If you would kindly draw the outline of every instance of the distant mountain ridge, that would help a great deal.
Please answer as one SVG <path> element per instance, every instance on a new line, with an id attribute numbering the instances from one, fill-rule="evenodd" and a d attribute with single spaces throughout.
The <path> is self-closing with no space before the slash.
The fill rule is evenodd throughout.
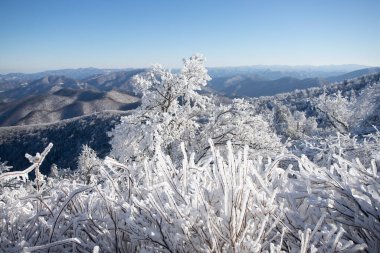
<path id="1" fill-rule="evenodd" d="M 134 108 L 138 105 L 139 98 L 134 93 L 133 77 L 138 74 L 143 73 L 146 69 L 135 69 L 119 71 L 109 71 L 90 68 L 89 69 L 52 71 L 48 73 L 68 73 L 75 74 L 75 70 L 80 72 L 76 76 L 92 74 L 86 78 L 78 79 L 60 75 L 48 75 L 32 80 L 15 79 L 9 80 L 5 78 L 0 79 L 0 126 L 31 124 L 42 122 L 51 122 L 92 113 L 103 110 L 126 110 Z M 267 96 L 315 87 L 321 87 L 333 82 L 337 82 L 367 74 L 380 72 L 380 68 L 366 68 L 347 73 L 327 77 L 299 78 L 294 76 L 307 76 L 315 72 L 306 72 L 302 71 L 293 73 L 294 68 L 282 69 L 276 70 L 268 70 L 248 68 L 227 69 L 210 69 L 210 74 L 213 78 L 201 93 L 214 93 L 231 98 L 238 97 L 254 97 Z M 111 97 L 115 95 L 123 99 L 116 101 Z M 247 71 L 242 74 L 236 74 L 242 71 Z"/>
<path id="2" fill-rule="evenodd" d="M 329 82 L 340 82 L 346 80 L 355 78 L 366 75 L 371 74 L 379 73 L 380 71 L 380 67 L 372 67 L 374 68 L 369 68 L 361 69 L 347 73 L 338 76 L 334 76 L 326 78 Z"/>
<path id="3" fill-rule="evenodd" d="M 133 84 L 132 77 L 145 71 L 144 69 L 137 69 L 133 70 L 113 72 L 107 74 L 95 76 L 83 80 L 84 84 L 85 83 L 100 90 L 107 91 L 112 89 L 116 89 L 121 90 L 125 92 L 134 93 L 134 88 Z"/>
<path id="4" fill-rule="evenodd" d="M 248 97 L 271 96 L 281 93 L 291 92 L 297 89 L 308 89 L 308 88 L 325 86 L 335 82 L 341 82 L 348 79 L 356 78 L 361 76 L 380 72 L 380 67 L 376 67 L 372 68 L 368 68 L 362 69 L 339 75 L 323 78 L 319 77 L 299 79 L 299 78 L 288 76 L 283 76 L 277 79 L 271 79 L 261 75 L 258 73 L 247 75 L 237 75 L 233 76 L 217 77 L 211 80 L 209 84 L 210 88 L 223 95 L 230 97 Z"/>
<path id="5" fill-rule="evenodd" d="M 270 96 L 275 94 L 287 92 L 292 91 L 298 89 L 306 89 L 306 88 L 322 86 L 328 84 L 328 82 L 324 80 L 319 78 L 315 78 L 299 79 L 291 77 L 284 77 L 274 80 L 267 80 L 259 78 L 254 78 L 247 76 L 243 77 L 237 78 L 221 78 L 215 79 L 210 82 L 210 87 L 213 89 L 226 96 L 233 97 L 249 97 Z"/>
<path id="6" fill-rule="evenodd" d="M 45 94 L 47 93 L 56 91 L 63 88 L 80 89 L 84 88 L 79 81 L 74 79 L 63 76 L 44 76 L 44 77 L 28 82 L 21 82 L 15 85 L 10 89 L 5 89 L 0 85 L 3 89 L 3 91 L 0 95 L 0 101 L 4 102 L 8 102 L 23 98 L 23 97 L 30 96 Z"/>
<path id="7" fill-rule="evenodd" d="M 61 75 L 49 75 L 30 80 L 18 79 L 20 80 L 10 80 L 6 79 L 0 80 L 0 102 L 9 102 L 30 95 L 37 95 L 56 91 L 62 88 L 81 89 L 87 89 L 103 91 L 108 91 L 114 89 L 120 90 L 124 92 L 133 93 L 133 88 L 132 77 L 144 71 L 144 69 L 136 69 L 132 70 L 127 70 L 114 72 L 110 72 L 105 74 L 94 75 L 81 79 L 77 79 Z"/>
<path id="8" fill-rule="evenodd" d="M 89 68 L 68 69 L 50 70 L 34 73 L 11 73 L 0 75 L 0 80 L 13 80 L 17 79 L 26 80 L 30 80 L 42 78 L 46 76 L 64 76 L 69 78 L 78 79 L 82 79 L 87 78 L 91 76 L 98 75 L 103 75 L 108 74 L 113 72 L 134 70 L 132 68 L 120 69 L 102 69 L 89 67 Z"/>
<path id="9" fill-rule="evenodd" d="M 344 65 L 324 65 L 320 66 L 304 65 L 295 66 L 279 65 L 260 65 L 231 67 L 211 67 L 207 68 L 211 76 L 216 77 L 222 77 L 234 75 L 255 73 L 270 79 L 277 79 L 286 76 L 301 78 L 324 77 L 338 75 L 354 71 L 361 69 L 370 68 L 369 66 L 353 64 L 346 64 Z M 64 76 L 75 79 L 83 79 L 98 75 L 106 75 L 115 72 L 148 69 L 146 68 L 133 68 L 107 69 L 88 67 L 89 68 L 66 69 L 50 70 L 33 73 L 16 73 L 0 74 L 0 80 L 27 80 L 38 79 L 47 76 Z"/>
<path id="10" fill-rule="evenodd" d="M 255 74 L 260 76 L 263 78 L 272 80 L 277 79 L 288 76 L 300 79 L 311 78 L 320 77 L 318 78 L 323 78 L 331 76 L 336 76 L 361 69 L 369 68 L 368 66 L 351 64 L 345 65 L 337 65 L 315 66 L 297 66 L 275 65 L 256 65 L 252 66 L 232 67 L 222 67 L 208 68 L 209 74 L 213 77 L 225 77 L 237 75 L 250 75 Z"/>
<path id="11" fill-rule="evenodd" d="M 132 77 L 145 70 L 128 70 L 92 76 L 84 79 L 75 79 L 64 76 L 45 76 L 41 78 L 30 81 L 6 81 L 0 82 L 0 116 L 0 126 L 20 125 L 53 122 L 78 116 L 85 115 L 105 110 L 128 110 L 136 108 L 139 104 L 139 98 L 134 95 Z"/>
<path id="12" fill-rule="evenodd" d="M 128 94 L 113 90 L 107 92 L 90 90 L 83 90 L 64 88 L 52 93 L 27 97 L 4 105 L 0 105 L 0 126 L 23 125 L 35 124 L 42 123 L 55 122 L 66 119 L 108 110 L 130 110 L 139 107 L 139 99 Z"/>

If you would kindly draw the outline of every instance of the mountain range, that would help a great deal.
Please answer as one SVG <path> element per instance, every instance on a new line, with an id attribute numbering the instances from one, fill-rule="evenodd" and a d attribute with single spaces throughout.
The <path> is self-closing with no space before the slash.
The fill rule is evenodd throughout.
<path id="1" fill-rule="evenodd" d="M 260 76 L 266 79 L 272 79 L 270 80 L 278 79 L 282 77 L 294 77 L 300 79 L 319 77 L 323 78 L 331 76 L 335 76 L 343 74 L 361 69 L 369 68 L 368 66 L 352 64 L 348 64 L 344 65 L 334 65 L 316 66 L 302 65 L 298 66 L 276 65 L 257 65 L 253 66 L 231 67 L 226 67 L 208 68 L 209 74 L 213 77 L 224 77 L 238 75 L 250 75 L 255 74 Z"/>
<path id="2" fill-rule="evenodd" d="M 128 110 L 137 108 L 139 105 L 139 100 L 138 98 L 116 90 L 106 91 L 100 91 L 80 89 L 63 88 L 55 92 L 26 97 L 6 104 L 0 105 L 0 121 L 2 126 L 25 125 L 51 122 L 55 122 L 61 120 L 90 114 L 107 110 Z"/>
<path id="3" fill-rule="evenodd" d="M 105 110 L 128 110 L 136 108 L 139 104 L 139 98 L 134 95 L 133 90 L 132 77 L 144 70 L 124 70 L 126 71 L 111 72 L 104 74 L 98 74 L 82 79 L 76 79 L 64 76 L 46 76 L 33 80 L 23 79 L 27 77 L 17 77 L 12 80 L 4 79 L 0 82 L 0 122 L 0 126 L 4 126 L 34 124 L 54 122 L 78 116 L 85 115 Z"/>
<path id="4" fill-rule="evenodd" d="M 209 83 L 210 88 L 219 93 L 225 96 L 232 97 L 249 97 L 270 96 L 281 93 L 288 92 L 298 89 L 305 89 L 313 87 L 321 87 L 335 82 L 339 82 L 369 74 L 377 73 L 380 72 L 380 67 L 375 67 L 371 68 L 367 68 L 337 75 L 336 72 L 330 72 L 331 76 L 320 77 L 316 76 L 300 79 L 288 72 L 268 72 L 258 72 L 246 74 L 240 74 L 229 76 L 218 76 L 213 78 Z M 273 73 L 269 77 L 268 73 Z"/>
<path id="5" fill-rule="evenodd" d="M 134 92 L 133 81 L 132 77 L 147 70 L 144 69 L 124 69 L 126 70 L 85 68 L 86 69 L 69 69 L 49 71 L 32 74 L 20 74 L 22 73 L 0 75 L 0 126 L 24 125 L 54 122 L 61 120 L 106 110 L 129 110 L 135 108 L 139 105 L 139 98 Z M 216 94 L 230 98 L 241 97 L 249 97 L 270 96 L 280 93 L 288 92 L 298 89 L 303 89 L 326 86 L 332 83 L 368 74 L 380 72 L 380 67 L 357 69 L 362 66 L 354 65 L 315 67 L 308 66 L 298 67 L 274 66 L 270 69 L 263 66 L 227 68 L 208 68 L 212 79 L 202 92 Z M 355 69 L 350 72 L 344 72 L 345 69 Z"/>
<path id="6" fill-rule="evenodd" d="M 11 73 L 0 75 L 0 80 L 32 80 L 42 78 L 46 76 L 64 76 L 75 79 L 82 79 L 97 75 L 103 75 L 108 74 L 113 72 L 126 71 L 132 70 L 131 68 L 127 69 L 105 69 L 93 68 L 91 67 L 89 68 L 67 69 L 51 70 L 34 73 Z"/>

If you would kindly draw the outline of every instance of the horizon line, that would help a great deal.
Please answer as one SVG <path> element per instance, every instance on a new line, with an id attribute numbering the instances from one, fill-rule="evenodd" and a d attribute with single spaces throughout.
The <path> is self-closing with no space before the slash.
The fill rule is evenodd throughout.
<path id="1" fill-rule="evenodd" d="M 308 67 L 316 68 L 329 67 L 345 67 L 352 66 L 368 68 L 373 68 L 380 67 L 380 65 L 367 65 L 351 63 L 344 64 L 327 64 L 323 65 L 301 64 L 294 65 L 280 64 L 264 64 L 242 65 L 238 65 L 232 66 L 234 65 L 216 66 L 206 66 L 206 69 L 213 69 L 230 68 L 263 67 L 287 67 L 291 68 Z M 21 74 L 35 74 L 52 71 L 73 70 L 89 69 L 106 70 L 129 70 L 148 69 L 155 64 L 151 64 L 151 66 L 147 67 L 95 67 L 91 66 L 87 67 L 76 67 L 78 68 L 72 67 L 73 68 L 67 67 L 47 69 L 34 71 L 17 71 L 5 72 L 0 70 L 0 75 Z M 162 64 L 165 69 L 174 70 L 182 68 L 180 67 L 166 67 Z"/>

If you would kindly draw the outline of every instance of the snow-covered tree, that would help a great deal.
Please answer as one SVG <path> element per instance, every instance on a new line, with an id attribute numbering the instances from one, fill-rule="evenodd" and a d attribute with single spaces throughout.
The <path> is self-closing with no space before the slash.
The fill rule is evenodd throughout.
<path id="1" fill-rule="evenodd" d="M 316 133 L 318 125 L 315 117 L 307 117 L 305 112 L 296 110 L 292 113 L 289 108 L 284 105 L 277 105 L 274 110 L 275 111 L 274 116 L 275 128 L 278 133 L 286 138 L 296 139 L 300 139 L 304 138 L 308 136 L 312 136 Z"/>
<path id="2" fill-rule="evenodd" d="M 141 159 L 145 155 L 152 156 L 157 145 L 174 157 L 181 157 L 181 154 L 177 152 L 179 144 L 184 141 L 187 150 L 200 154 L 200 159 L 209 149 L 207 139 L 211 137 L 216 145 L 224 145 L 230 140 L 236 145 L 249 144 L 252 148 L 276 151 L 280 150 L 281 145 L 279 140 L 263 117 L 257 114 L 251 104 L 243 100 L 236 100 L 230 105 L 217 105 L 213 99 L 198 93 L 202 86 L 205 86 L 210 78 L 204 65 L 204 58 L 198 54 L 184 60 L 184 65 L 180 73 L 173 73 L 156 65 L 150 71 L 136 77 L 136 91 L 142 95 L 142 105 L 132 114 L 122 118 L 122 122 L 111 132 L 112 139 L 111 143 L 113 148 L 112 155 L 122 161 Z"/>
<path id="3" fill-rule="evenodd" d="M 281 153 L 283 149 L 280 139 L 275 133 L 273 126 L 265 119 L 265 116 L 258 114 L 255 107 L 250 103 L 242 99 L 234 99 L 232 104 L 215 106 L 213 108 L 206 116 L 205 122 L 206 121 L 199 136 L 200 140 L 212 139 L 214 145 L 224 147 L 229 140 L 233 145 L 242 147 L 247 144 L 252 149 L 265 155 Z M 198 159 L 207 153 L 210 147 L 207 142 L 197 141 L 198 147 L 196 152 L 204 153 Z"/>
<path id="4" fill-rule="evenodd" d="M 79 155 L 78 160 L 78 167 L 77 176 L 81 177 L 81 179 L 87 184 L 89 184 L 95 180 L 97 174 L 99 174 L 99 168 L 101 165 L 101 160 L 97 157 L 96 152 L 87 145 L 83 145 L 81 154 Z"/>
<path id="5" fill-rule="evenodd" d="M 318 98 L 315 105 L 318 111 L 323 115 L 326 122 L 333 126 L 336 130 L 343 134 L 347 134 L 352 126 L 351 124 L 354 115 L 353 112 L 353 108 L 354 102 L 350 101 L 348 98 L 344 97 L 340 91 L 336 92 L 338 93 L 332 95 L 328 95 L 324 93 Z"/>
<path id="6" fill-rule="evenodd" d="M 156 145 L 160 146 L 169 153 L 173 152 L 176 145 L 178 146 L 181 141 L 189 143 L 194 139 L 199 127 L 198 118 L 207 108 L 208 102 L 208 98 L 197 93 L 210 79 L 204 66 L 204 58 L 200 55 L 194 55 L 188 59 L 184 59 L 184 66 L 180 73 L 173 73 L 158 65 L 153 66 L 151 70 L 135 78 L 136 92 L 142 94 L 142 105 L 133 114 L 122 118 L 122 123 L 116 126 L 111 134 L 113 137 L 111 143 L 113 147 L 113 155 L 124 161 L 141 157 L 147 154 L 153 155 Z"/>

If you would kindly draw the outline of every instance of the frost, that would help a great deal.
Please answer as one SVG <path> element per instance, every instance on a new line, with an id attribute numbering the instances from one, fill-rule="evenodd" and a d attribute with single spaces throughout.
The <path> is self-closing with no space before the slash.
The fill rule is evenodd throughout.
<path id="1" fill-rule="evenodd" d="M 123 118 L 121 123 L 112 132 L 112 156 L 100 159 L 90 147 L 84 146 L 76 171 L 54 170 L 50 176 L 41 175 L 39 167 L 53 145 L 49 145 L 41 154 L 27 157 L 33 164 L 22 172 L 9 172 L 2 164 L 0 178 L 0 252 L 238 252 L 379 252 L 380 224 L 379 131 L 359 137 L 350 132 L 352 121 L 343 114 L 347 104 L 339 94 L 322 100 L 333 102 L 339 100 L 341 113 L 324 116 L 334 120 L 336 134 L 318 135 L 321 130 L 314 119 L 303 113 L 296 113 L 279 106 L 271 113 L 264 113 L 253 101 L 238 99 L 229 104 L 219 104 L 211 97 L 206 97 L 196 92 L 206 85 L 209 79 L 202 56 L 197 55 L 185 60 L 183 69 L 177 74 L 156 66 L 142 76 L 136 77 L 136 89 L 143 97 L 142 105 L 135 113 Z M 32 170 L 37 174 L 35 180 L 25 180 Z M 299 143 L 280 139 L 284 137 L 293 136 Z M 276 122 L 284 126 L 276 131 Z"/>

